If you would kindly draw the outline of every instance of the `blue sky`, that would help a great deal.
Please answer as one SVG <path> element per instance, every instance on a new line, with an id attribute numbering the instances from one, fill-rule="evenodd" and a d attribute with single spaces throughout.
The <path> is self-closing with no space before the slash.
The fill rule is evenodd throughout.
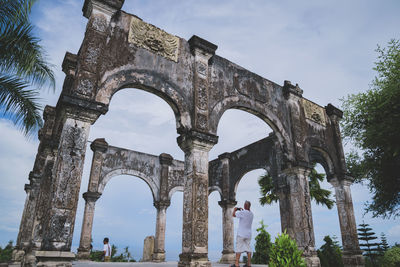
<path id="1" fill-rule="evenodd" d="M 323 106 L 331 103 L 340 108 L 340 98 L 367 89 L 375 74 L 372 69 L 376 56 L 375 50 L 378 43 L 383 46 L 392 38 L 399 39 L 400 1 L 337 1 L 231 1 L 200 1 L 126 0 L 123 9 L 175 35 L 188 39 L 195 34 L 218 45 L 216 53 L 264 77 L 280 84 L 287 79 L 301 86 L 305 97 Z M 128 89 L 118 92 L 112 99 L 109 112 L 100 118 L 91 128 L 89 141 L 102 136 L 112 145 L 154 154 L 169 153 L 176 159 L 183 160 L 183 153 L 177 145 L 174 115 L 168 104 L 156 96 L 136 89 Z M 155 234 L 155 213 L 150 190 L 144 181 L 132 176 L 119 176 L 110 181 L 96 205 L 93 233 L 94 248 L 100 248 L 104 236 L 110 237 L 111 243 L 121 248 L 128 246 L 136 259 L 141 258 L 144 237 Z M 26 140 L 6 119 L 0 119 L 0 208 L 6 216 L 0 216 L 0 246 L 5 245 L 10 240 L 16 240 L 20 220 L 25 199 L 24 184 L 28 182 L 28 173 L 32 168 L 38 144 L 37 140 Z M 65 76 L 61 71 L 61 64 L 66 50 L 76 54 L 82 41 L 87 20 L 82 15 L 83 0 L 39 0 L 32 12 L 33 23 L 56 73 L 57 87 L 55 94 L 44 91 L 41 95 L 43 105 L 55 105 Z M 219 143 L 210 151 L 210 160 L 225 152 L 229 152 L 265 137 L 271 132 L 269 126 L 256 117 L 243 111 L 229 110 L 224 114 L 218 127 Z M 269 207 L 261 207 L 258 203 L 258 192 L 257 179 L 264 171 L 257 170 L 247 174 L 239 184 L 237 198 L 241 206 L 246 198 L 252 202 L 255 215 L 253 236 L 261 218 L 268 225 L 267 229 L 273 237 L 280 231 L 279 207 L 275 204 Z M 388 237 L 389 243 L 400 242 L 400 227 L 399 220 L 372 219 L 370 214 L 363 215 L 364 203 L 371 199 L 367 186 L 358 184 L 352 186 L 353 198 L 357 223 L 368 222 L 378 235 L 383 231 Z M 181 246 L 182 192 L 173 196 L 171 206 L 167 209 L 166 250 L 168 260 L 176 260 Z M 219 196 L 214 191 L 209 198 L 209 256 L 211 260 L 219 259 L 222 249 L 222 212 L 217 203 Z M 313 218 L 317 247 L 321 246 L 323 237 L 328 234 L 340 237 L 340 232 L 336 206 L 331 210 L 313 204 Z M 78 247 L 84 204 L 80 197 L 73 241 L 73 252 Z M 89 148 L 86 157 L 80 193 L 86 192 L 92 154 Z M 331 185 L 325 182 L 323 187 L 331 190 Z"/>

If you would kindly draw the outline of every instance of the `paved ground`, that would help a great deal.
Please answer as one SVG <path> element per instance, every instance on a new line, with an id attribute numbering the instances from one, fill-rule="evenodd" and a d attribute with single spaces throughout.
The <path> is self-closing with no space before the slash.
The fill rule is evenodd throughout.
<path id="1" fill-rule="evenodd" d="M 138 266 L 155 267 L 175 267 L 177 266 L 177 262 L 173 262 L 153 263 L 116 263 L 112 262 L 106 263 L 101 262 L 79 261 L 75 261 L 77 262 L 73 262 L 73 267 L 134 267 Z M 228 267 L 229 265 L 230 264 L 226 264 L 212 263 L 212 267 Z M 251 266 L 263 267 L 267 267 L 267 265 L 253 265 Z M 243 264 L 239 265 L 243 267 Z"/>

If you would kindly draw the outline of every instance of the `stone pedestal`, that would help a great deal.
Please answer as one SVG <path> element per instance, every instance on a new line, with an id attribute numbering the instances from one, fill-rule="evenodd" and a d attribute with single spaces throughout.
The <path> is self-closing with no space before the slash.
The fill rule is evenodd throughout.
<path id="1" fill-rule="evenodd" d="M 182 135 L 177 139 L 180 146 L 185 153 L 185 180 L 183 206 L 183 221 L 182 244 L 182 251 L 178 265 L 180 267 L 208 267 L 212 265 L 208 260 L 208 169 L 208 152 L 216 142 L 216 137 L 193 131 L 190 134 Z"/>
<path id="2" fill-rule="evenodd" d="M 223 228 L 223 247 L 222 256 L 219 262 L 224 263 L 231 264 L 235 262 L 234 239 L 234 225 L 232 213 L 233 213 L 233 209 L 237 203 L 236 201 L 228 201 L 219 201 L 218 204 L 222 207 L 223 217 L 222 215 L 223 224 L 222 222 Z"/>
<path id="3" fill-rule="evenodd" d="M 315 240 L 313 226 L 310 195 L 309 191 L 308 178 L 311 169 L 306 167 L 294 167 L 285 170 L 279 175 L 280 187 L 278 191 L 281 218 L 282 230 L 287 232 L 289 236 L 296 240 L 299 249 L 303 250 L 303 256 L 305 257 L 308 267 L 320 267 L 320 262 L 315 249 Z"/>
<path id="4" fill-rule="evenodd" d="M 141 261 L 142 262 L 151 262 L 153 258 L 154 248 L 154 236 L 147 236 L 144 241 L 143 251 L 143 255 Z"/>
<path id="5" fill-rule="evenodd" d="M 60 251 L 36 251 L 35 254 L 37 261 L 37 267 L 72 267 L 72 262 L 75 258 L 75 256 L 72 252 Z"/>

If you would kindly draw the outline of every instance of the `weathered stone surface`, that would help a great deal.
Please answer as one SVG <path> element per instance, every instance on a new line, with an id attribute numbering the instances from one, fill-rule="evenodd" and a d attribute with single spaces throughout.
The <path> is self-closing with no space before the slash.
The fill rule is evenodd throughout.
<path id="1" fill-rule="evenodd" d="M 137 16 L 120 11 L 124 0 L 85 0 L 83 11 L 88 20 L 85 36 L 77 55 L 67 53 L 63 62 L 63 70 L 66 75 L 62 92 L 56 107 L 46 107 L 44 114 L 45 124 L 39 133 L 40 144 L 27 191 L 27 197 L 14 256 L 15 260 L 21 260 L 23 248 L 25 266 L 33 265 L 52 266 L 58 258 L 61 265 L 70 266 L 69 257 L 57 253 L 50 257 L 36 251 L 66 252 L 70 250 L 89 128 L 101 114 L 105 114 L 112 97 L 118 90 L 133 87 L 150 92 L 164 99 L 174 111 L 179 145 L 185 153 L 185 161 L 179 161 L 166 154 L 157 156 L 110 146 L 102 139 L 95 140 L 91 146 L 94 153 L 88 189 L 84 196 L 86 203 L 79 253 L 79 257 L 87 258 L 96 199 L 100 196 L 109 180 L 116 175 L 129 174 L 143 179 L 150 187 L 157 212 L 157 219 L 154 260 L 163 261 L 165 256 L 164 246 L 166 209 L 174 191 L 184 191 L 182 250 L 179 266 L 210 266 L 208 259 L 208 193 L 217 190 L 221 195 L 221 205 L 224 216 L 224 242 L 223 259 L 230 262 L 232 255 L 232 226 L 229 214 L 235 199 L 237 185 L 245 173 L 254 169 L 264 168 L 271 176 L 280 195 L 281 224 L 304 250 L 309 266 L 319 266 L 315 253 L 309 192 L 306 174 L 311 163 L 318 162 L 325 168 L 327 178 L 335 184 L 343 242 L 345 265 L 350 266 L 362 265 L 356 235 L 354 214 L 340 134 L 339 122 L 343 112 L 329 104 L 324 108 L 302 96 L 303 89 L 285 80 L 283 86 L 255 74 L 215 54 L 217 46 L 197 36 L 186 40 L 168 33 L 143 21 Z M 209 163 L 208 152 L 219 139 L 216 135 L 219 121 L 224 112 L 232 108 L 244 110 L 257 116 L 268 124 L 274 131 L 273 135 L 230 153 L 225 153 Z"/>
<path id="2" fill-rule="evenodd" d="M 147 262 L 152 261 L 153 257 L 154 249 L 154 236 L 147 236 L 144 240 L 143 251 L 143 255 L 141 261 L 143 262 Z"/>

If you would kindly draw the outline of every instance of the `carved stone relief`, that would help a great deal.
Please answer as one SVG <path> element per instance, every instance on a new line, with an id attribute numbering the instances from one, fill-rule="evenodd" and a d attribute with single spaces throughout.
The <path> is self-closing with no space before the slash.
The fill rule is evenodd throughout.
<path id="1" fill-rule="evenodd" d="M 302 103 L 304 108 L 305 116 L 306 118 L 311 120 L 321 125 L 326 126 L 326 122 L 325 111 L 322 107 L 306 99 L 302 98 Z"/>
<path id="2" fill-rule="evenodd" d="M 144 22 L 136 17 L 132 16 L 131 21 L 128 39 L 128 42 L 132 43 L 138 46 L 154 52 L 159 55 L 176 62 L 178 61 L 179 42 L 179 38 L 164 31 L 150 24 Z"/>

